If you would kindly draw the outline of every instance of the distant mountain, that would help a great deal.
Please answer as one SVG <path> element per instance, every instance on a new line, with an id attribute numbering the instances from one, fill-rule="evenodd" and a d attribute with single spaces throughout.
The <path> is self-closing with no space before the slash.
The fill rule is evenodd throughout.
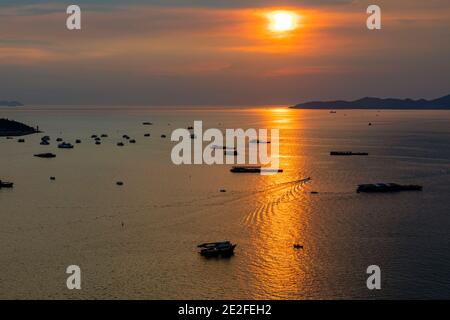
<path id="1" fill-rule="evenodd" d="M 432 100 L 421 99 L 417 100 L 407 99 L 400 99 L 390 98 L 384 99 L 380 98 L 368 97 L 352 101 L 339 100 L 335 101 L 315 101 L 298 104 L 290 108 L 299 109 L 450 109 L 450 95 L 445 96 Z"/>
<path id="2" fill-rule="evenodd" d="M 0 106 L 6 106 L 13 107 L 22 106 L 24 105 L 20 102 L 16 101 L 12 101 L 0 100 Z"/>
<path id="3" fill-rule="evenodd" d="M 38 128 L 34 128 L 19 122 L 11 120 L 5 119 L 0 119 L 0 136 L 21 136 L 35 133 L 39 132 Z"/>

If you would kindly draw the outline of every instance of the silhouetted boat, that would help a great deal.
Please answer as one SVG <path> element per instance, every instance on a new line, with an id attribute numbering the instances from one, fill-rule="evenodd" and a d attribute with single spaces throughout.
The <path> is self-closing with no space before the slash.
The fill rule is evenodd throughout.
<path id="1" fill-rule="evenodd" d="M 366 152 L 361 152 L 343 151 L 331 151 L 330 154 L 332 156 L 350 156 L 354 155 L 361 156 L 370 155 Z"/>
<path id="2" fill-rule="evenodd" d="M 63 139 L 61 138 L 57 138 L 56 141 L 59 142 L 63 141 Z"/>
<path id="3" fill-rule="evenodd" d="M 135 144 L 136 142 L 136 140 L 135 139 L 131 139 L 130 141 L 129 139 L 129 143 Z"/>
<path id="4" fill-rule="evenodd" d="M 233 166 L 230 170 L 231 172 L 236 173 L 259 173 L 264 171 L 267 172 L 278 172 L 280 173 L 284 171 L 282 169 L 278 169 L 266 168 L 259 166 Z"/>
<path id="5" fill-rule="evenodd" d="M 1 181 L 0 179 L 0 188 L 12 188 L 14 184 L 11 182 Z"/>
<path id="6" fill-rule="evenodd" d="M 24 143 L 25 141 L 25 139 L 18 139 L 18 143 Z"/>
<path id="7" fill-rule="evenodd" d="M 78 139 L 74 142 L 78 144 L 82 142 L 80 141 L 82 140 Z"/>
<path id="8" fill-rule="evenodd" d="M 150 137 L 150 133 L 146 133 L 145 135 L 144 133 L 144 137 Z"/>
<path id="9" fill-rule="evenodd" d="M 124 146 L 124 143 L 123 142 L 119 142 L 118 144 L 117 142 L 117 146 Z"/>
<path id="10" fill-rule="evenodd" d="M 150 122 L 144 122 L 141 124 L 146 125 L 152 125 L 152 123 Z"/>
<path id="11" fill-rule="evenodd" d="M 200 252 L 199 252 L 202 256 L 207 257 L 216 257 L 220 256 L 224 257 L 228 257 L 234 254 L 234 250 L 237 244 L 233 244 L 229 241 L 225 241 L 221 242 L 205 243 L 198 245 L 198 248 L 201 248 Z"/>
<path id="12" fill-rule="evenodd" d="M 72 149 L 73 147 L 73 145 L 69 143 L 63 142 L 59 144 L 58 143 L 58 148 L 65 149 Z"/>
<path id="13" fill-rule="evenodd" d="M 378 183 L 374 184 L 365 184 L 359 185 L 357 189 L 357 193 L 363 192 L 370 193 L 392 192 L 407 191 L 422 191 L 423 187 L 419 185 L 402 185 L 394 183 Z"/>
<path id="14" fill-rule="evenodd" d="M 106 134 L 101 134 L 101 137 L 105 138 L 109 136 Z"/>
<path id="15" fill-rule="evenodd" d="M 39 153 L 41 154 L 37 154 L 33 155 L 36 157 L 45 158 L 55 158 L 56 156 L 55 154 L 51 153 Z"/>
<path id="16" fill-rule="evenodd" d="M 166 136 L 167 135 L 163 134 L 162 133 L 161 138 L 166 138 Z"/>
<path id="17" fill-rule="evenodd" d="M 303 249 L 303 245 L 297 244 L 295 244 L 293 245 L 294 249 Z"/>

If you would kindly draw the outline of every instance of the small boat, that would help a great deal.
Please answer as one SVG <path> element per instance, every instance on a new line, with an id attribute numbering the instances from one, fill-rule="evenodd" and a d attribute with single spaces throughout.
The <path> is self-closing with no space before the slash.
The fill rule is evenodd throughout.
<path id="1" fill-rule="evenodd" d="M 101 145 L 101 141 L 98 140 L 94 143 L 97 145 Z"/>
<path id="2" fill-rule="evenodd" d="M 260 173 L 265 171 L 266 172 L 276 172 L 280 173 L 283 172 L 283 169 L 276 169 L 266 168 L 259 166 L 233 166 L 230 170 L 231 172 L 236 173 Z"/>
<path id="3" fill-rule="evenodd" d="M 63 142 L 59 144 L 58 143 L 58 148 L 65 149 L 73 149 L 73 145 L 69 143 Z"/>
<path id="4" fill-rule="evenodd" d="M 350 156 L 354 155 L 359 156 L 363 156 L 370 155 L 366 152 L 361 152 L 343 151 L 331 151 L 330 154 L 332 156 Z"/>
<path id="5" fill-rule="evenodd" d="M 36 157 L 43 158 L 55 158 L 56 156 L 55 154 L 51 153 L 39 153 L 41 154 L 37 154 L 33 155 Z"/>
<path id="6" fill-rule="evenodd" d="M 233 156 L 237 156 L 238 154 L 237 150 L 228 150 L 224 149 L 224 155 Z"/>
<path id="7" fill-rule="evenodd" d="M 331 114 L 334 114 L 338 112 L 332 110 L 333 111 L 328 112 Z"/>
<path id="8" fill-rule="evenodd" d="M 109 136 L 106 134 L 101 134 L 101 137 L 105 138 Z"/>
<path id="9" fill-rule="evenodd" d="M 166 136 L 167 135 L 163 134 L 162 133 L 161 138 L 166 138 Z"/>
<path id="10" fill-rule="evenodd" d="M 24 143 L 25 141 L 25 139 L 18 139 L 18 143 Z"/>
<path id="11" fill-rule="evenodd" d="M 127 140 L 131 138 L 127 135 L 123 135 L 122 138 L 127 139 Z"/>
<path id="12" fill-rule="evenodd" d="M 202 256 L 207 257 L 229 257 L 233 255 L 236 244 L 233 244 L 229 241 L 225 241 L 221 242 L 205 243 L 198 245 L 198 248 L 201 248 L 200 252 L 199 252 Z"/>
<path id="13" fill-rule="evenodd" d="M 56 140 L 57 142 L 61 142 L 64 140 L 61 138 L 57 138 Z"/>
<path id="14" fill-rule="evenodd" d="M 101 138 L 97 137 L 93 139 L 96 141 L 101 141 Z"/>
<path id="15" fill-rule="evenodd" d="M 51 181 L 55 181 L 56 179 L 56 177 L 52 176 L 50 178 Z"/>
<path id="16" fill-rule="evenodd" d="M 80 141 L 82 140 L 78 139 L 74 142 L 78 144 L 82 142 Z"/>
<path id="17" fill-rule="evenodd" d="M 0 188 L 12 188 L 14 184 L 11 182 L 1 181 L 0 179 Z"/>
<path id="18" fill-rule="evenodd" d="M 95 135 L 91 135 L 91 138 L 95 139 L 96 138 L 99 136 Z"/>
<path id="19" fill-rule="evenodd" d="M 129 143 L 135 144 L 136 142 L 136 140 L 135 139 L 131 139 L 130 141 L 129 139 Z"/>
<path id="20" fill-rule="evenodd" d="M 303 245 L 298 244 L 294 244 L 293 247 L 295 249 L 303 249 Z"/>
<path id="21" fill-rule="evenodd" d="M 118 144 L 117 142 L 117 146 L 124 146 L 124 143 L 123 142 L 119 142 Z"/>
<path id="22" fill-rule="evenodd" d="M 124 183 L 121 181 L 117 181 L 116 184 L 117 185 L 119 186 L 123 186 Z"/>
<path id="23" fill-rule="evenodd" d="M 359 185 L 357 189 L 357 193 L 363 192 L 368 193 L 380 193 L 406 191 L 422 191 L 423 187 L 419 185 L 402 185 L 394 183 L 378 183 L 374 184 L 365 184 Z"/>
<path id="24" fill-rule="evenodd" d="M 144 137 L 150 137 L 150 133 L 146 133 L 145 135 L 144 133 Z"/>
<path id="25" fill-rule="evenodd" d="M 49 145 L 51 144 L 47 141 L 49 140 L 42 140 L 40 143 L 40 145 Z"/>
<path id="26" fill-rule="evenodd" d="M 272 142 L 263 140 L 255 139 L 253 140 L 251 140 L 250 143 L 265 144 L 269 144 Z"/>
<path id="27" fill-rule="evenodd" d="M 152 123 L 150 122 L 144 122 L 141 124 L 146 125 L 152 125 Z"/>
<path id="28" fill-rule="evenodd" d="M 42 142 L 43 141 L 47 141 L 50 140 L 50 137 L 48 136 L 45 136 L 41 137 Z"/>

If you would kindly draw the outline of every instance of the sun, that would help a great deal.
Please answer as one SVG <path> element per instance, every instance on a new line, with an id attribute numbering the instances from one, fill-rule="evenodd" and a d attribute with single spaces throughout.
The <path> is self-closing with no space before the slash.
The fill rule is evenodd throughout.
<path id="1" fill-rule="evenodd" d="M 300 19 L 299 15 L 292 11 L 282 10 L 276 10 L 278 11 L 273 11 L 268 14 L 269 24 L 269 29 L 274 32 L 285 32 L 294 30 L 298 28 L 299 19 Z"/>

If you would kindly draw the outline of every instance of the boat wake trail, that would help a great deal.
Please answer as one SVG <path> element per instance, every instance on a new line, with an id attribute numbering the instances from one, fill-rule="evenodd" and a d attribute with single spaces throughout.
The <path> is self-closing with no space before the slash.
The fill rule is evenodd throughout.
<path id="1" fill-rule="evenodd" d="M 311 178 L 307 178 L 283 183 L 270 187 L 264 191 L 264 195 L 260 198 L 264 199 L 256 209 L 244 217 L 242 222 L 246 225 L 255 225 L 259 224 L 269 217 L 275 214 L 279 211 L 279 205 L 300 199 L 301 195 L 303 192 L 303 185 L 311 180 Z"/>

